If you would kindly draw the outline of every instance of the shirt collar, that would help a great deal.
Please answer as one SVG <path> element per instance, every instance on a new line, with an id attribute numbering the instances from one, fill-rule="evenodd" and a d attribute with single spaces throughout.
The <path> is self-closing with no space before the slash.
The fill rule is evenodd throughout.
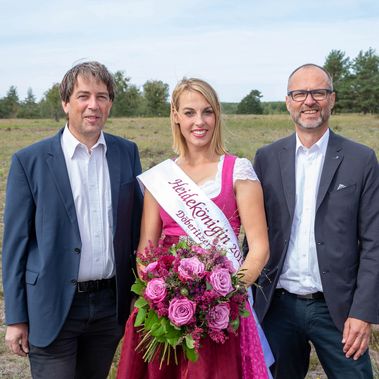
<path id="1" fill-rule="evenodd" d="M 78 147 L 83 148 L 87 151 L 88 151 L 87 147 L 82 143 L 73 135 L 69 129 L 67 124 L 66 123 L 62 136 L 62 143 L 63 143 L 68 154 L 70 158 L 74 158 L 73 157 Z M 95 145 L 91 148 L 91 152 L 92 151 L 99 146 L 103 146 L 104 155 L 106 153 L 107 149 L 106 141 L 105 140 L 103 131 L 101 131 L 99 138 Z"/>
<path id="2" fill-rule="evenodd" d="M 302 143 L 299 138 L 298 134 L 296 132 L 296 154 L 297 154 L 300 148 L 304 151 L 312 151 L 317 150 L 321 152 L 324 156 L 326 153 L 327 147 L 330 133 L 329 128 L 328 128 L 321 138 L 313 145 L 309 148 L 306 148 Z"/>

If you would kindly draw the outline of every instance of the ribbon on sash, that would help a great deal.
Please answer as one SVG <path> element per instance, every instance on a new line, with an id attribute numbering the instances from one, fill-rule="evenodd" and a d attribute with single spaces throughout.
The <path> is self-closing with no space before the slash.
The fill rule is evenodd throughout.
<path id="1" fill-rule="evenodd" d="M 227 251 L 227 257 L 232 261 L 233 265 L 236 270 L 240 267 L 243 261 L 243 257 L 238 244 L 238 240 L 228 220 L 225 215 L 215 203 L 179 168 L 177 164 L 170 159 L 168 159 L 139 175 L 138 178 L 143 184 L 152 194 L 157 201 L 172 218 L 178 223 L 188 236 L 203 247 L 207 248 L 215 244 Z"/>

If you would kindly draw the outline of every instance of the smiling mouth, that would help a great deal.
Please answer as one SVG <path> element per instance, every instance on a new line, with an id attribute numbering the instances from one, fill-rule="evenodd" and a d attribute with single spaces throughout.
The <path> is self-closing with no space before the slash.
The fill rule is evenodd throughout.
<path id="1" fill-rule="evenodd" d="M 207 130 L 205 129 L 201 130 L 195 130 L 191 132 L 196 136 L 200 137 L 204 136 L 207 132 Z"/>
<path id="2" fill-rule="evenodd" d="M 310 115 L 318 113 L 319 109 L 309 109 L 305 110 L 303 110 L 300 112 L 304 114 L 308 114 Z"/>

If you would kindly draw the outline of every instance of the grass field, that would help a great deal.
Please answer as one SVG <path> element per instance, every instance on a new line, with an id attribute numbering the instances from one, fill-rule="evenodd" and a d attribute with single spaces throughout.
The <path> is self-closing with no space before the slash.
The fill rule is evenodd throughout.
<path id="1" fill-rule="evenodd" d="M 224 133 L 227 148 L 230 152 L 242 157 L 253 158 L 256 150 L 261 146 L 272 142 L 291 133 L 294 129 L 288 115 L 258 116 L 243 116 L 229 115 L 224 117 L 225 124 Z M 173 156 L 171 148 L 171 133 L 168 118 L 123 118 L 121 119 L 110 119 L 106 127 L 106 131 L 135 141 L 139 146 L 143 169 L 146 169 L 165 159 Z M 16 120 L 0 120 L 0 246 L 3 233 L 3 213 L 5 197 L 5 189 L 10 160 L 12 153 L 21 148 L 41 139 L 55 134 L 64 123 L 64 119 L 59 123 L 49 120 Z M 331 128 L 337 133 L 372 147 L 379 156 L 379 116 L 347 115 L 334 115 L 331 119 Z M 27 361 L 8 354 L 4 345 L 4 332 L 2 304 L 3 293 L 1 287 L 0 292 L 0 378 L 15 379 L 30 378 Z M 376 329 L 371 346 L 372 361 L 376 372 L 375 378 L 379 378 L 379 333 Z M 313 354 L 308 379 L 326 378 L 318 362 L 317 357 Z M 114 377 L 114 368 L 110 376 Z"/>

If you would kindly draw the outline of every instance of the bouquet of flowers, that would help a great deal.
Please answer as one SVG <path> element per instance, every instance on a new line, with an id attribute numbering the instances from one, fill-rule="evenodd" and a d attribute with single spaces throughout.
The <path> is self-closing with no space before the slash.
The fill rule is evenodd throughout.
<path id="1" fill-rule="evenodd" d="M 156 354 L 160 354 L 160 365 L 165 361 L 169 364 L 172 354 L 177 364 L 177 347 L 181 347 L 188 360 L 197 361 L 201 339 L 207 337 L 218 343 L 224 343 L 230 333 L 236 333 L 240 323 L 240 317 L 247 317 L 249 313 L 246 308 L 247 296 L 247 291 L 241 279 L 241 273 L 237 274 L 230 260 L 226 257 L 226 253 L 215 246 L 205 249 L 187 239 L 181 241 L 167 249 L 160 242 L 157 247 L 151 245 L 141 253 L 138 262 L 143 268 L 132 289 L 139 297 L 135 304 L 138 310 L 134 326 L 140 328 L 141 339 L 137 347 L 143 354 L 143 358 L 146 362 L 150 362 Z"/>

